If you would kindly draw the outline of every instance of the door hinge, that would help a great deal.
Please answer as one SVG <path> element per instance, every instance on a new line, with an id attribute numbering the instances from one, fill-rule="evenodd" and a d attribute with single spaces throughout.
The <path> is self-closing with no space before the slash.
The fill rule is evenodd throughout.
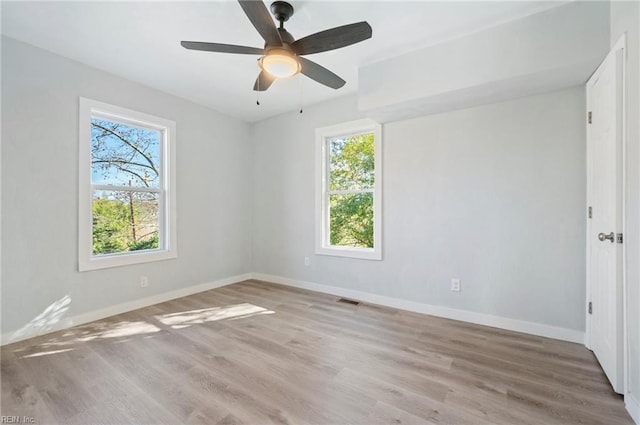
<path id="1" fill-rule="evenodd" d="M 592 306 L 592 302 L 589 302 L 588 305 L 588 313 L 591 314 L 592 314 L 593 311 Z"/>
<path id="2" fill-rule="evenodd" d="M 591 219 L 592 217 L 592 208 L 590 205 L 588 208 L 588 218 Z"/>
<path id="3" fill-rule="evenodd" d="M 592 113 L 590 110 L 588 113 L 588 123 L 591 124 L 592 122 Z"/>
<path id="4" fill-rule="evenodd" d="M 623 234 L 621 233 L 617 233 L 616 236 L 616 242 L 622 244 L 623 242 Z"/>

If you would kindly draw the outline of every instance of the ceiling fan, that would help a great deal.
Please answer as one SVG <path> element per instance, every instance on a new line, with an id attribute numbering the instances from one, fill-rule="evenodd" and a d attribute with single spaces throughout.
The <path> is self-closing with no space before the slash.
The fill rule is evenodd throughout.
<path id="1" fill-rule="evenodd" d="M 372 27 L 366 22 L 359 22 L 322 31 L 297 40 L 284 28 L 284 23 L 293 15 L 294 9 L 290 4 L 284 1 L 276 1 L 271 4 L 271 11 L 279 23 L 279 28 L 275 24 L 262 0 L 238 0 L 240 5 L 255 28 L 265 41 L 265 48 L 260 48 L 207 42 L 181 41 L 181 45 L 186 49 L 226 53 L 261 55 L 258 61 L 261 71 L 252 88 L 256 91 L 264 91 L 268 89 L 275 79 L 288 77 L 300 73 L 326 86 L 337 89 L 344 85 L 345 81 L 337 75 L 318 64 L 301 56 L 342 48 L 362 41 L 372 37 Z"/>

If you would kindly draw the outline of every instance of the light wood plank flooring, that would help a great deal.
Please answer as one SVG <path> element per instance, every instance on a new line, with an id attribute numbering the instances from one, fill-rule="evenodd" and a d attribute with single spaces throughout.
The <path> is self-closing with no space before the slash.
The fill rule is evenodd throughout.
<path id="1" fill-rule="evenodd" d="M 621 397 L 613 393 L 593 355 L 580 345 L 364 304 L 357 306 L 337 302 L 337 297 L 256 281 L 248 281 L 126 313 L 97 322 L 3 347 L 1 351 L 1 414 L 33 417 L 38 424 L 320 424 L 545 424 L 632 424 Z"/>

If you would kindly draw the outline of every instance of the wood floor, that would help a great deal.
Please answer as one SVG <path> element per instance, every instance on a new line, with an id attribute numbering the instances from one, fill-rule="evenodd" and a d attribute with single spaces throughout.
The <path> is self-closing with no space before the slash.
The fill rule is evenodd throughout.
<path id="1" fill-rule="evenodd" d="M 376 424 L 608 424 L 632 424 L 621 397 L 613 393 L 593 355 L 580 345 L 369 305 L 352 305 L 338 302 L 336 297 L 255 281 L 248 281 L 127 313 L 96 322 L 1 348 L 1 415 L 28 416 L 38 424 Z"/>

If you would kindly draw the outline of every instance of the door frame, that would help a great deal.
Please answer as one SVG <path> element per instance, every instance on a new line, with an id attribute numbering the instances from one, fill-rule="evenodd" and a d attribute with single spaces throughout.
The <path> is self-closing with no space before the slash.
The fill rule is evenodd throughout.
<path id="1" fill-rule="evenodd" d="M 626 223 L 626 159 L 626 76 L 627 51 L 626 34 L 623 34 L 613 46 L 603 61 L 616 54 L 617 51 L 622 50 L 621 73 L 620 125 L 621 129 L 621 158 L 617 164 L 616 171 L 621 175 L 621 231 L 623 235 L 623 241 L 621 249 L 622 309 L 622 338 L 623 394 L 628 392 L 629 384 L 629 348 L 627 323 L 628 301 L 627 274 Z M 591 238 L 589 238 L 590 223 L 587 217 L 586 224 L 586 279 L 585 338 L 584 345 L 591 350 L 591 316 L 588 311 L 588 304 L 591 300 L 590 258 Z M 589 112 L 591 108 L 588 93 L 587 86 L 585 83 L 586 109 L 585 117 Z M 585 119 L 587 153 L 589 148 L 588 131 L 589 122 Z M 587 183 L 591 172 L 588 160 L 586 165 Z M 588 81 L 597 73 L 601 65 L 599 65 Z M 589 194 L 587 190 L 587 204 L 585 209 L 589 207 Z"/>

